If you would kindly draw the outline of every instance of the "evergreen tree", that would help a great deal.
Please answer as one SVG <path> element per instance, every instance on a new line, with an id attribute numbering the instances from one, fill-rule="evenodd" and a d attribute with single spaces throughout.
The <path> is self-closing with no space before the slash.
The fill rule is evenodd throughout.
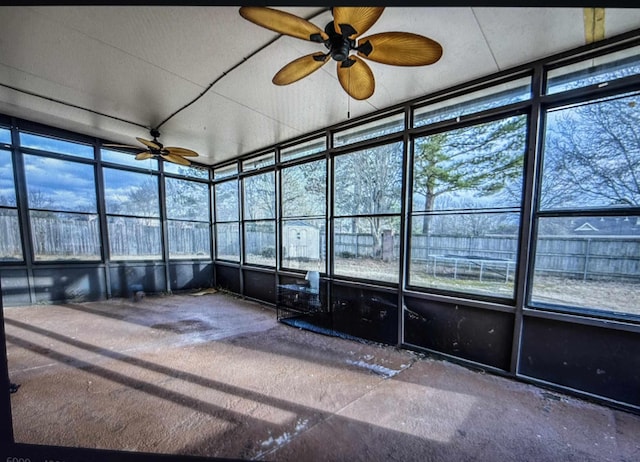
<path id="1" fill-rule="evenodd" d="M 514 183 L 521 186 L 526 132 L 526 116 L 514 116 L 506 119 L 435 134 L 416 140 L 414 152 L 414 180 L 413 184 L 414 202 L 414 211 L 433 212 L 436 208 L 436 201 L 439 197 L 467 191 L 475 197 L 493 196 L 503 191 L 514 190 L 514 197 L 501 199 L 517 206 L 521 188 L 514 188 Z M 429 234 L 429 214 L 424 217 L 422 233 Z M 508 205 L 504 203 L 499 206 Z"/>

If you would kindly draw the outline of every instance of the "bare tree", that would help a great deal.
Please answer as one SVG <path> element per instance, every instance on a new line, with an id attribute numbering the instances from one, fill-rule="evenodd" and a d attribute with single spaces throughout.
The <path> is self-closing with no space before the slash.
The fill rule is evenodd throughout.
<path id="1" fill-rule="evenodd" d="M 290 167 L 282 170 L 282 210 L 284 216 L 321 216 L 325 214 L 326 206 L 326 162 L 321 160 Z"/>
<path id="2" fill-rule="evenodd" d="M 209 221 L 209 189 L 207 185 L 198 182 L 180 179 L 166 178 L 166 191 L 167 214 L 170 219 L 181 219 L 203 221 Z"/>
<path id="3" fill-rule="evenodd" d="M 244 205 L 245 219 L 253 220 L 258 219 L 268 219 L 275 218 L 275 184 L 273 171 L 261 174 L 255 175 L 244 179 Z"/>
<path id="4" fill-rule="evenodd" d="M 29 208 L 34 209 L 51 209 L 54 203 L 51 197 L 45 191 L 38 189 L 29 189 L 28 194 L 28 198 Z"/>
<path id="5" fill-rule="evenodd" d="M 216 221 L 235 221 L 239 220 L 239 214 L 238 181 L 234 179 L 216 184 L 215 189 L 215 201 Z"/>
<path id="6" fill-rule="evenodd" d="M 341 156 L 336 159 L 336 184 L 335 203 L 336 215 L 360 215 L 368 229 L 358 229 L 356 217 L 352 221 L 352 233 L 367 232 L 372 235 L 374 242 L 374 255 L 380 252 L 383 227 L 390 219 L 380 215 L 400 213 L 402 183 L 402 164 L 403 156 L 401 143 L 394 143 Z"/>
<path id="7" fill-rule="evenodd" d="M 542 198 L 542 207 L 551 207 L 597 205 L 603 206 L 616 205 L 640 207 L 640 113 L 638 109 L 640 97 L 636 96 L 597 101 L 555 112 L 549 113 L 546 136 Z"/>

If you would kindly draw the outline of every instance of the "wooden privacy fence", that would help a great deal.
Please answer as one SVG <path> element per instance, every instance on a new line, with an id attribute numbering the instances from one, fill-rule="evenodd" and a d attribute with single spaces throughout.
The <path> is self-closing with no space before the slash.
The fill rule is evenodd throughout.
<path id="1" fill-rule="evenodd" d="M 535 265 L 536 274 L 543 275 L 586 279 L 608 278 L 640 280 L 640 236 L 539 236 L 536 242 Z M 517 238 L 510 236 L 491 236 L 473 237 L 412 235 L 411 243 L 411 261 L 437 265 L 439 259 L 449 259 L 456 266 L 465 258 L 467 263 L 479 265 L 482 260 L 487 267 L 499 268 L 501 265 L 506 276 L 513 275 L 517 254 Z"/>
<path id="2" fill-rule="evenodd" d="M 640 236 L 539 236 L 536 242 L 535 270 L 537 274 L 586 279 L 605 278 L 640 280 Z M 414 234 L 411 238 L 410 247 L 412 268 L 424 263 L 427 271 L 433 271 L 432 265 L 451 263 L 455 272 L 464 261 L 480 269 L 478 262 L 484 261 L 490 267 L 503 267 L 507 277 L 513 274 L 518 250 L 516 237 L 496 235 L 474 237 Z M 99 226 L 94 215 L 70 215 L 46 216 L 32 215 L 31 219 L 35 253 L 40 256 L 100 256 Z M 111 255 L 161 255 L 160 221 L 156 219 L 121 219 L 110 216 L 109 225 Z M 170 252 L 188 255 L 209 254 L 210 244 L 209 227 L 191 223 L 171 222 L 169 228 Z M 383 258 L 372 235 L 361 233 L 338 233 L 333 238 L 335 258 Z M 0 258 L 4 260 L 21 259 L 20 235 L 16 216 L 12 214 L 0 214 Z M 275 234 L 272 230 L 247 230 L 245 242 L 247 254 L 274 253 Z M 313 236 L 316 246 L 310 240 L 304 244 L 307 251 L 298 250 L 298 258 L 318 259 L 326 257 L 324 231 Z M 218 233 L 218 249 L 238 249 L 238 232 Z M 390 254 L 397 259 L 399 254 L 399 238 L 396 234 L 384 255 Z"/>
<path id="3" fill-rule="evenodd" d="M 17 214 L 12 211 L 0 211 L 0 259 L 5 260 L 22 260 L 22 247 Z"/>

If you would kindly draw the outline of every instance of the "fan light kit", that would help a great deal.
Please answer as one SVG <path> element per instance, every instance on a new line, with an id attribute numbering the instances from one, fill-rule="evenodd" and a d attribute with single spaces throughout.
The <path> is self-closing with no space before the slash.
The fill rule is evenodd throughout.
<path id="1" fill-rule="evenodd" d="M 134 157 L 138 160 L 144 160 L 156 157 L 160 157 L 168 161 L 178 164 L 188 166 L 192 163 L 184 157 L 197 157 L 198 153 L 189 149 L 178 147 L 166 147 L 156 139 L 161 135 L 157 129 L 151 129 L 150 134 L 153 138 L 153 141 L 138 137 L 135 138 L 148 148 L 144 151 L 140 152 Z M 104 147 L 140 149 L 138 146 L 115 144 L 105 144 Z"/>
<path id="2" fill-rule="evenodd" d="M 331 58 L 337 62 L 337 75 L 343 89 L 353 98 L 359 100 L 367 99 L 375 92 L 375 82 L 372 71 L 362 58 L 385 64 L 399 66 L 420 66 L 432 64 L 439 60 L 442 55 L 442 46 L 437 42 L 421 35 L 405 32 L 388 32 L 375 34 L 356 40 L 376 22 L 384 11 L 384 7 L 332 7 L 333 20 L 327 24 L 323 30 L 306 20 L 292 14 L 266 7 L 240 7 L 239 14 L 244 18 L 258 25 L 279 33 L 304 40 L 321 43 L 329 50 L 327 53 L 317 52 L 299 58 L 284 66 L 273 78 L 273 83 L 277 85 L 287 85 L 306 77 L 324 65 Z M 357 54 L 349 54 L 354 50 Z"/>

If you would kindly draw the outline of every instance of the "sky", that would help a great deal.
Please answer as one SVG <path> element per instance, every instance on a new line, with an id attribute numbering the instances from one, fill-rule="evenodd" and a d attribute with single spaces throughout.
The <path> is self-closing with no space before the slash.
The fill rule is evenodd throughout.
<path id="1" fill-rule="evenodd" d="M 41 208 L 43 203 L 34 203 L 33 194 L 41 194 L 47 202 L 47 208 L 63 211 L 95 212 L 97 210 L 94 174 L 94 169 L 92 165 L 78 163 L 51 158 L 24 154 L 25 172 L 30 203 L 30 207 Z"/>
<path id="2" fill-rule="evenodd" d="M 0 150 L 0 205 L 11 206 L 15 206 L 15 189 L 13 179 L 13 173 L 11 159 L 11 155 L 9 151 Z"/>

